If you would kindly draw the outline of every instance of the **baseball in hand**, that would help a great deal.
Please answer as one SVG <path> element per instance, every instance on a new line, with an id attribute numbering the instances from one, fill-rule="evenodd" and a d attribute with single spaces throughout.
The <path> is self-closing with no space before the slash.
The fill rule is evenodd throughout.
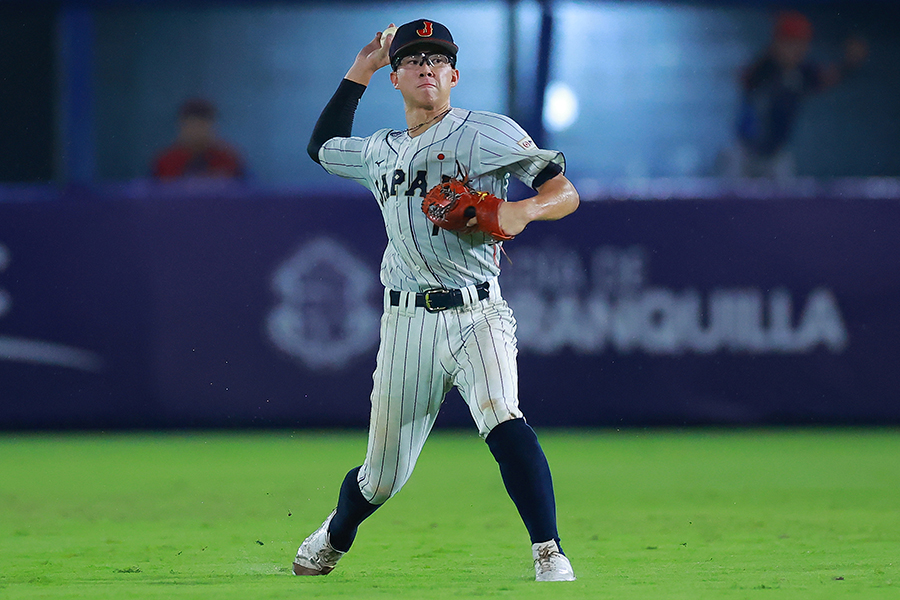
<path id="1" fill-rule="evenodd" d="M 397 27 L 393 25 L 389 25 L 382 33 L 381 42 L 382 42 L 382 46 L 385 45 L 388 35 L 393 35 L 397 32 Z"/>

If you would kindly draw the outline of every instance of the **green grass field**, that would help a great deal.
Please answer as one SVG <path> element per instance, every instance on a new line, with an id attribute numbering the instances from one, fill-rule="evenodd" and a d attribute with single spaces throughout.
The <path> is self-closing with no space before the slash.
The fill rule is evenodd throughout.
<path id="1" fill-rule="evenodd" d="M 219 600 L 277 598 L 456 598 L 675 599 L 900 598 L 900 430 L 722 430 L 538 431 L 555 475 L 562 540 L 579 578 L 573 583 L 535 584 L 528 540 L 487 448 L 474 433 L 436 432 L 430 440 L 409 485 L 362 526 L 354 548 L 328 577 L 297 578 L 290 574 L 290 563 L 299 544 L 332 510 L 343 474 L 362 460 L 366 433 L 299 432 L 51 435 L 0 434 L 0 599 L 83 598 L 103 599 L 206 598 Z"/>

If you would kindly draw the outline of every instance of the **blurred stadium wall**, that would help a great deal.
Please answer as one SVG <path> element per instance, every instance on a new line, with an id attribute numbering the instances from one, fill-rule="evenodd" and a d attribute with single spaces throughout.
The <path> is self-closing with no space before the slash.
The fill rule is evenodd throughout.
<path id="1" fill-rule="evenodd" d="M 264 185 L 332 185 L 328 177 L 304 156 L 304 142 L 319 112 L 360 45 L 386 20 L 399 22 L 421 16 L 422 4 L 411 2 L 162 1 L 109 0 L 92 2 L 0 2 L 4 72 L 11 83 L 3 97 L 10 139 L 20 143 L 4 145 L 2 181 L 60 181 L 70 177 L 122 181 L 147 176 L 153 155 L 173 138 L 178 105 L 189 96 L 203 95 L 219 104 L 221 134 L 245 153 L 255 181 Z M 611 179 L 710 176 L 718 154 L 732 139 L 739 101 L 737 82 L 740 68 L 761 51 L 770 36 L 773 13 L 784 5 L 773 2 L 579 2 L 560 0 L 550 3 L 553 28 L 546 75 L 547 83 L 566 86 L 578 103 L 577 113 L 562 130 L 547 131 L 545 144 L 566 150 L 571 176 L 585 188 Z M 848 83 L 809 100 L 802 110 L 794 145 L 800 175 L 819 177 L 899 175 L 900 108 L 895 100 L 900 94 L 900 39 L 893 24 L 900 18 L 900 6 L 893 2 L 820 0 L 797 3 L 815 25 L 812 59 L 838 62 L 846 35 L 864 35 L 872 46 L 869 61 Z M 463 79 L 453 98 L 457 104 L 511 113 L 532 130 L 543 125 L 529 113 L 544 100 L 538 78 L 542 2 L 430 2 L 432 17 L 452 25 L 461 47 L 460 62 Z M 395 92 L 384 77 L 373 82 L 357 117 L 356 130 L 362 134 L 403 120 Z"/>

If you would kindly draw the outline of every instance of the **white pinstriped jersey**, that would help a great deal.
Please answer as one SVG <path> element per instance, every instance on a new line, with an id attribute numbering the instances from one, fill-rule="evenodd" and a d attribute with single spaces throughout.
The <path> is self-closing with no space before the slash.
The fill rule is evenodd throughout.
<path id="1" fill-rule="evenodd" d="M 372 192 L 381 207 L 388 238 L 381 268 L 381 281 L 385 287 L 402 291 L 415 292 L 437 287 L 460 288 L 480 283 L 500 274 L 499 244 L 480 232 L 461 235 L 438 228 L 427 219 L 421 209 L 422 200 L 429 189 L 440 183 L 444 177 L 468 176 L 472 188 L 506 198 L 509 176 L 513 175 L 529 186 L 540 172 L 552 162 L 565 169 L 564 158 L 561 152 L 539 149 L 521 127 L 508 117 L 492 113 L 453 108 L 447 116 L 416 138 L 403 131 L 383 129 L 368 137 L 331 138 L 319 151 L 320 164 L 330 173 L 358 181 Z"/>

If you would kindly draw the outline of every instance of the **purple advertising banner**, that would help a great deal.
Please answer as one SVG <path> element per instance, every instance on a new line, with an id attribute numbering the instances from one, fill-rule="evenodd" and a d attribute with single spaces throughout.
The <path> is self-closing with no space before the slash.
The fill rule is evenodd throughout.
<path id="1" fill-rule="evenodd" d="M 382 301 L 379 266 L 385 238 L 378 209 L 365 192 L 337 197 L 253 190 L 155 188 L 74 191 L 41 201 L 0 202 L 0 428 L 289 427 L 365 426 Z M 518 320 L 521 405 L 530 422 L 558 426 L 624 426 L 718 424 L 900 424 L 900 236 L 900 201 L 850 197 L 585 201 L 574 215 L 554 223 L 535 223 L 506 247 L 501 287 Z M 471 426 L 466 407 L 453 392 L 445 403 L 439 426 Z"/>

